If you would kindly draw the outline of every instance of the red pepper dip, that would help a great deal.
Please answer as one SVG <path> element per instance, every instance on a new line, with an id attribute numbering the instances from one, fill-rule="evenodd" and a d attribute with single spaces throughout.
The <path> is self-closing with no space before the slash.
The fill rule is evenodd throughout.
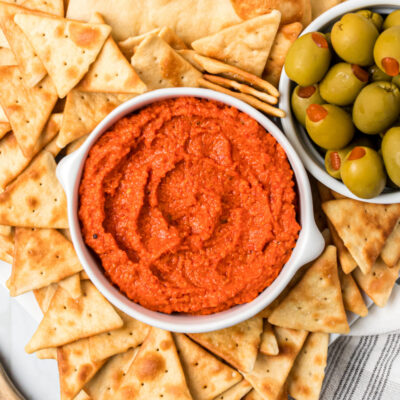
<path id="1" fill-rule="evenodd" d="M 99 257 L 109 279 L 132 300 L 149 309 L 166 313 L 210 314 L 250 301 L 273 282 L 292 253 L 300 228 L 296 220 L 296 194 L 294 188 L 293 173 L 283 149 L 269 133 L 248 115 L 221 103 L 189 97 L 159 101 L 120 120 L 94 144 L 87 158 L 79 191 L 80 199 L 79 216 L 85 241 Z"/>

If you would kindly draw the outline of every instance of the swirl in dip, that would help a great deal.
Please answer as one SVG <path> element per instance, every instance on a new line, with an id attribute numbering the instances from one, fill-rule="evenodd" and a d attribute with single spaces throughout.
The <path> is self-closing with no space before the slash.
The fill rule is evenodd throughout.
<path id="1" fill-rule="evenodd" d="M 274 138 L 252 118 L 236 109 L 217 102 L 188 97 L 182 97 L 155 103 L 120 120 L 93 145 L 87 158 L 79 191 L 80 197 L 79 215 L 85 241 L 99 257 L 108 278 L 131 299 L 149 309 L 166 313 L 210 314 L 250 301 L 273 282 L 292 253 L 300 228 L 296 218 L 296 197 L 292 171 L 284 151 Z"/>

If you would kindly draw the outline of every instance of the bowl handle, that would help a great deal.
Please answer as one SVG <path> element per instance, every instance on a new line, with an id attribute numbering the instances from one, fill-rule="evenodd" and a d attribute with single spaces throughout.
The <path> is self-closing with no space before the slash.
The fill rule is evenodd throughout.
<path id="1" fill-rule="evenodd" d="M 79 155 L 80 151 L 76 151 L 61 159 L 57 166 L 56 175 L 64 190 L 66 195 L 68 199 L 73 193 L 74 188 L 77 175 L 80 168 Z"/>
<path id="2" fill-rule="evenodd" d="M 303 250 L 302 254 L 303 254 L 301 267 L 302 266 L 310 262 L 315 260 L 319 256 L 320 256 L 324 249 L 326 245 L 325 240 L 322 234 L 319 230 L 313 217 L 308 227 L 307 239 L 305 243 L 306 247 L 301 250 Z"/>

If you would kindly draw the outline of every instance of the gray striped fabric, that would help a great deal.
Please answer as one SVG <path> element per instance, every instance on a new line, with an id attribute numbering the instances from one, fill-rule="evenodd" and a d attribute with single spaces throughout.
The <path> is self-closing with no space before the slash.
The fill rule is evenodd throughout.
<path id="1" fill-rule="evenodd" d="M 322 400 L 400 400 L 400 331 L 389 334 L 376 336 L 354 337 L 340 337 L 329 347 L 328 363 L 325 379 L 320 398 Z"/>

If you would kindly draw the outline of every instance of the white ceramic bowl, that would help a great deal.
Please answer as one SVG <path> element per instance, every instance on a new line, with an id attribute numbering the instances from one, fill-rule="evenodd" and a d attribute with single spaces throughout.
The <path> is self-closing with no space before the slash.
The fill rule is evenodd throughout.
<path id="1" fill-rule="evenodd" d="M 287 139 L 273 122 L 262 114 L 247 104 L 230 96 L 206 89 L 188 88 L 173 88 L 153 91 L 134 98 L 121 105 L 108 115 L 96 128 L 82 146 L 78 150 L 61 160 L 57 168 L 57 176 L 65 190 L 68 202 L 68 216 L 71 235 L 76 252 L 85 270 L 94 284 L 107 299 L 115 306 L 129 315 L 150 325 L 173 331 L 190 333 L 211 331 L 228 327 L 241 322 L 255 315 L 273 301 L 281 292 L 289 282 L 300 267 L 314 259 L 321 253 L 324 246 L 324 241 L 315 224 L 313 213 L 311 190 L 307 174 L 299 158 Z M 254 300 L 249 303 L 237 306 L 225 311 L 205 316 L 169 315 L 149 310 L 130 300 L 115 287 L 110 282 L 103 273 L 102 267 L 94 258 L 83 240 L 77 213 L 78 205 L 78 192 L 83 168 L 88 152 L 97 139 L 117 121 L 126 115 L 156 101 L 181 96 L 191 96 L 216 100 L 235 107 L 249 115 L 256 120 L 269 132 L 275 137 L 285 150 L 295 175 L 299 197 L 301 231 L 295 248 L 289 260 L 275 281 Z"/>
<path id="2" fill-rule="evenodd" d="M 308 171 L 318 180 L 328 187 L 345 196 L 362 201 L 387 204 L 400 202 L 400 190 L 386 190 L 380 195 L 372 199 L 363 199 L 359 198 L 349 191 L 345 185 L 340 181 L 332 177 L 326 172 L 324 164 L 324 159 L 309 138 L 307 132 L 296 119 L 291 110 L 291 94 L 296 85 L 291 81 L 283 70 L 279 88 L 281 93 L 280 108 L 286 111 L 287 117 L 282 120 L 283 129 L 293 146 L 299 155 Z M 378 0 L 349 0 L 329 10 L 320 16 L 315 20 L 303 31 L 302 35 L 310 32 L 319 31 L 323 32 L 331 28 L 334 23 L 341 18 L 344 14 L 366 8 L 371 9 L 380 13 L 387 14 L 396 9 L 400 8 L 400 4 L 399 0 L 388 1 Z"/>

